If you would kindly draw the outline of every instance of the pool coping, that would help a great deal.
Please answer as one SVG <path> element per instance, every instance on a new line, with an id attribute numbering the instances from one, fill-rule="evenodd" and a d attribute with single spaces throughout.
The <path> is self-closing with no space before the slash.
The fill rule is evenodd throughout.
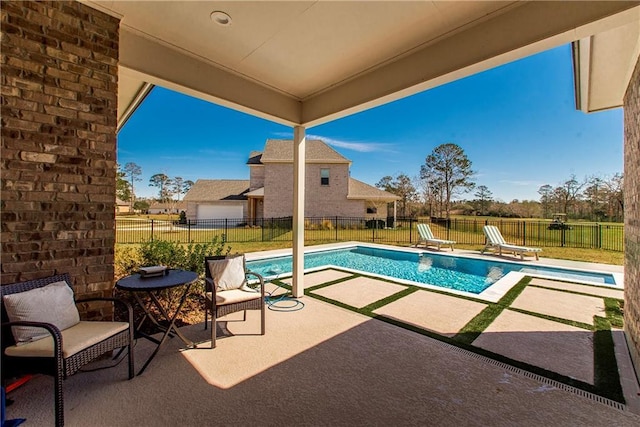
<path id="1" fill-rule="evenodd" d="M 616 285 L 600 285 L 593 283 L 587 283 L 576 280 L 564 280 L 549 275 L 531 273 L 509 272 L 502 278 L 478 294 L 382 275 L 340 266 L 328 265 L 305 269 L 305 273 L 323 270 L 330 268 L 382 279 L 411 286 L 415 286 L 494 303 L 498 301 L 514 286 L 524 277 L 538 277 L 592 286 L 623 290 L 624 286 L 623 276 L 624 266 L 596 264 L 600 269 L 585 268 L 589 263 L 568 261 L 563 264 L 562 260 L 554 260 L 550 263 L 545 263 L 546 259 L 542 257 L 540 261 L 535 261 L 535 266 L 607 274 L 612 274 Z M 463 258 L 486 260 L 490 257 L 494 261 L 520 265 L 532 262 L 531 260 L 512 260 L 490 254 L 486 255 L 471 251 L 467 252 L 458 250 L 450 251 L 438 251 L 414 247 L 404 247 L 382 244 L 351 241 L 310 246 L 304 248 L 305 254 L 338 249 L 344 249 L 357 246 L 421 254 L 433 254 Z M 281 249 L 246 253 L 246 260 L 251 261 L 275 257 L 292 256 L 292 248 Z M 271 280 L 291 277 L 292 273 L 284 273 L 281 275 L 269 276 Z"/>

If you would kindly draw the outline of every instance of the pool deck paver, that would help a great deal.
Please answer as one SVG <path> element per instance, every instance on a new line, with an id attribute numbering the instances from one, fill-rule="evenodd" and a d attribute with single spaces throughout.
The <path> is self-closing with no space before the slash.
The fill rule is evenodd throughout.
<path id="1" fill-rule="evenodd" d="M 419 290 L 375 310 L 374 313 L 398 320 L 428 330 L 450 337 L 454 336 L 463 327 L 486 307 L 486 304 L 476 302 L 456 297 L 423 290 Z"/>
<path id="2" fill-rule="evenodd" d="M 593 384 L 594 380 L 593 332 L 561 323 L 513 311 L 506 309 L 494 321 L 471 345 L 488 350 L 501 355 Z"/>
<path id="3" fill-rule="evenodd" d="M 538 278 L 532 278 L 530 285 L 540 286 L 542 287 L 581 293 L 604 297 L 609 297 L 619 299 L 623 299 L 624 295 L 624 289 L 611 289 L 574 283 Z"/>
<path id="4" fill-rule="evenodd" d="M 361 308 L 399 292 L 405 290 L 407 286 L 392 283 L 372 278 L 361 276 L 312 291 L 312 293 L 358 308 Z"/>
<path id="5" fill-rule="evenodd" d="M 569 325 L 563 322 L 543 318 L 546 316 L 593 325 L 593 315 L 605 316 L 604 298 L 624 299 L 624 290 L 620 287 L 592 286 L 566 281 L 532 277 L 530 284 L 473 342 L 472 346 L 588 383 L 594 384 L 593 331 Z M 373 313 L 395 319 L 449 337 L 453 336 L 488 304 L 472 301 L 454 294 L 446 295 L 426 290 L 420 290 L 376 309 Z M 615 352 L 626 401 L 626 409 L 640 415 L 640 385 L 637 381 L 622 332 L 614 329 Z M 534 266 L 550 266 L 591 271 L 612 272 L 619 284 L 625 269 L 621 266 L 541 258 L 540 262 L 528 260 Z M 452 253 L 447 251 L 441 254 L 493 260 L 500 257 L 489 255 L 479 255 L 477 251 L 457 249 Z M 305 275 L 306 288 L 338 279 L 317 280 L 309 281 Z M 356 245 L 360 242 L 346 242 L 325 247 L 342 247 Z M 396 246 L 372 245 L 377 247 L 399 250 Z M 366 295 L 372 289 L 364 288 L 360 291 Z M 408 251 L 422 252 L 414 248 L 403 248 Z M 515 310 L 525 310 L 533 314 L 522 313 Z M 352 280 L 347 280 L 341 284 L 346 285 Z M 322 289 L 315 291 L 319 296 Z"/>
<path id="6" fill-rule="evenodd" d="M 511 305 L 511 307 L 527 311 L 588 324 L 593 326 L 593 317 L 595 314 L 606 318 L 604 302 L 603 297 L 594 297 L 569 293 L 555 290 L 546 289 L 531 287 L 526 287 Z"/>
<path id="7" fill-rule="evenodd" d="M 348 277 L 353 276 L 353 273 L 344 272 L 333 269 L 327 269 L 319 271 L 308 273 L 304 275 L 304 284 L 305 288 L 310 288 L 317 285 L 341 279 Z M 292 283 L 292 277 L 280 280 L 284 283 L 291 285 Z"/>

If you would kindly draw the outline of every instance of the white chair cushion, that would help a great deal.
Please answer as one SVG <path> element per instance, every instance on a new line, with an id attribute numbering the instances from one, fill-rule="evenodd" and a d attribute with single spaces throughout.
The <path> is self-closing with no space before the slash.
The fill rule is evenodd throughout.
<path id="1" fill-rule="evenodd" d="M 208 263 L 211 275 L 218 290 L 229 290 L 242 288 L 246 283 L 246 279 L 244 267 L 244 260 L 242 256 L 237 256 L 239 257 L 228 258 L 220 260 L 210 260 Z"/>
<path id="2" fill-rule="evenodd" d="M 9 321 L 29 321 L 49 323 L 54 325 L 60 329 L 64 330 L 77 324 L 80 320 L 78 311 L 74 300 L 73 291 L 65 281 L 59 281 L 39 288 L 3 296 L 4 303 Z M 11 329 L 18 346 L 50 336 L 48 332 L 42 328 L 22 326 L 15 326 Z"/>
<path id="3" fill-rule="evenodd" d="M 261 293 L 256 291 L 250 291 L 239 289 L 232 289 L 234 290 L 220 291 L 216 291 L 216 305 L 224 305 L 242 302 L 261 298 Z M 210 302 L 212 298 L 212 293 L 208 291 L 205 295 Z"/>
<path id="4" fill-rule="evenodd" d="M 63 347 L 63 357 L 67 358 L 120 332 L 130 327 L 127 322 L 95 321 L 81 321 L 75 325 L 62 331 Z M 5 354 L 9 356 L 20 357 L 54 357 L 54 342 L 52 336 L 48 334 L 46 338 L 24 344 L 19 346 L 16 345 L 5 348 Z"/>

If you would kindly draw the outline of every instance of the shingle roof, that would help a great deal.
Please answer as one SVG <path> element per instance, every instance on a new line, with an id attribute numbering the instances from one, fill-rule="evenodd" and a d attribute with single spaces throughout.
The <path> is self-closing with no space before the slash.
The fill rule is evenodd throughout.
<path id="1" fill-rule="evenodd" d="M 262 154 L 264 153 L 257 151 L 252 151 L 249 156 L 249 158 L 247 162 L 247 164 L 251 165 L 252 164 L 262 164 L 261 162 Z"/>
<path id="2" fill-rule="evenodd" d="M 234 200 L 246 200 L 246 194 L 249 190 L 250 180 L 213 180 L 199 179 L 190 189 L 184 197 L 184 201 L 198 202 L 207 201 Z"/>
<path id="3" fill-rule="evenodd" d="M 305 157 L 307 163 L 352 163 L 347 159 L 327 144 L 321 140 L 315 139 L 310 139 L 306 141 Z M 284 140 L 268 139 L 265 144 L 265 148 L 260 159 L 262 163 L 275 162 L 293 162 L 293 140 Z"/>
<path id="4" fill-rule="evenodd" d="M 393 194 L 357 180 L 353 178 L 349 178 L 349 192 L 347 197 L 348 199 L 389 201 L 400 200 L 399 196 Z"/>

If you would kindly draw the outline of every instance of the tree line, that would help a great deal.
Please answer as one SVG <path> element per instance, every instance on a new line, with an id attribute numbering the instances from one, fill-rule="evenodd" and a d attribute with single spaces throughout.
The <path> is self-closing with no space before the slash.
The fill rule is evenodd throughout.
<path id="1" fill-rule="evenodd" d="M 138 199 L 135 194 L 135 183 L 141 181 L 142 168 L 134 162 L 128 162 L 122 167 L 117 165 L 116 184 L 116 196 L 123 201 L 129 202 L 132 209 L 144 211 L 148 209 L 150 205 L 148 201 L 143 199 Z M 158 196 L 155 200 L 162 203 L 174 204 L 180 201 L 183 195 L 187 193 L 194 184 L 192 180 L 185 180 L 179 176 L 172 178 L 163 173 L 152 175 L 147 185 L 158 188 Z"/>
<path id="2" fill-rule="evenodd" d="M 549 218 L 560 216 L 572 219 L 585 219 L 593 221 L 604 221 L 621 222 L 623 218 L 623 175 L 618 173 L 610 177 L 592 176 L 580 180 L 574 175 L 556 186 L 545 184 L 539 188 L 540 200 L 513 200 L 508 203 L 494 198 L 492 193 L 486 185 L 478 185 L 474 180 L 474 173 L 471 162 L 462 148 L 452 142 L 437 146 L 426 158 L 417 176 L 413 177 L 403 173 L 383 177 L 375 185 L 379 188 L 399 196 L 399 214 L 406 217 L 423 215 L 449 218 L 452 212 L 468 215 L 477 215 L 502 217 Z M 472 192 L 473 197 L 465 199 L 461 195 Z"/>

